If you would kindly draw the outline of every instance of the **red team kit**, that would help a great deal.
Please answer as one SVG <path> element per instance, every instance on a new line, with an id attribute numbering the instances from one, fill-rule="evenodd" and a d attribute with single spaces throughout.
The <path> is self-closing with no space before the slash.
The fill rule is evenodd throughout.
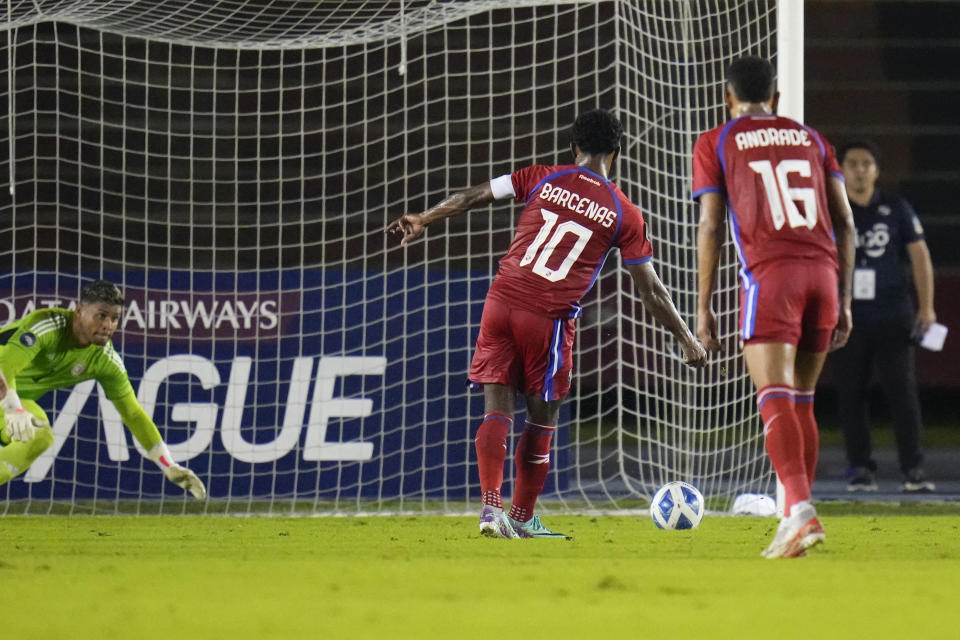
<path id="1" fill-rule="evenodd" d="M 511 197 L 527 203 L 520 215 L 514 239 L 489 290 L 469 377 L 472 383 L 498 383 L 514 386 L 527 395 L 537 394 L 547 401 L 564 397 L 569 390 L 575 319 L 582 313 L 578 301 L 591 289 L 611 248 L 618 247 L 625 264 L 638 264 L 652 259 L 652 247 L 646 235 L 646 224 L 639 210 L 612 181 L 577 165 L 555 166 L 534 165 L 495 179 L 491 183 L 496 199 Z M 520 350 L 523 370 L 510 366 L 516 348 Z M 551 325 L 544 331 L 531 331 L 533 323 Z"/>
<path id="2" fill-rule="evenodd" d="M 785 342 L 811 352 L 827 352 L 832 332 L 837 322 L 837 251 L 825 193 L 827 175 L 843 176 L 833 150 L 814 129 L 777 115 L 750 115 L 737 118 L 703 134 L 694 147 L 693 198 L 709 192 L 718 192 L 726 198 L 732 234 L 741 267 L 741 339 L 745 342 Z M 790 263 L 790 269 L 770 269 L 776 264 Z M 763 188 L 744 187 L 759 183 Z"/>

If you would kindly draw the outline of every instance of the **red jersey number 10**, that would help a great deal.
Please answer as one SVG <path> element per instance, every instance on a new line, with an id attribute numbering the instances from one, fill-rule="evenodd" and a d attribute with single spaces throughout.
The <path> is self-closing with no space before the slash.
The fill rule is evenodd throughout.
<path id="1" fill-rule="evenodd" d="M 519 264 L 523 267 L 533 262 L 532 272 L 551 282 L 556 282 L 565 278 L 585 247 L 594 232 L 571 220 L 565 221 L 553 229 L 557 222 L 559 215 L 542 208 L 541 212 L 544 222 L 537 235 L 526 251 Z M 577 235 L 577 240 L 559 266 L 555 269 L 548 268 L 546 264 L 563 238 L 568 232 Z"/>
<path id="2" fill-rule="evenodd" d="M 780 230 L 786 221 L 791 228 L 806 227 L 813 230 L 817 222 L 817 206 L 815 190 L 810 187 L 790 187 L 788 175 L 795 172 L 805 179 L 811 177 L 811 166 L 809 160 L 787 159 L 779 162 L 775 169 L 769 160 L 749 162 L 749 167 L 755 172 L 761 175 L 775 229 Z M 794 201 L 803 202 L 805 215 L 800 212 Z"/>

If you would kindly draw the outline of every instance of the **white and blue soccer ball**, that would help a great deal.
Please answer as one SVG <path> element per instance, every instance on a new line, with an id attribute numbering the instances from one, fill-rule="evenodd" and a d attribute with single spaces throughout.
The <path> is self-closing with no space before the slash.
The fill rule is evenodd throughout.
<path id="1" fill-rule="evenodd" d="M 691 484 L 680 481 L 673 481 L 662 486 L 653 496 L 650 508 L 651 517 L 658 528 L 672 530 L 677 529 L 681 530 L 696 528 L 701 522 L 704 512 L 704 502 L 702 494 Z"/>

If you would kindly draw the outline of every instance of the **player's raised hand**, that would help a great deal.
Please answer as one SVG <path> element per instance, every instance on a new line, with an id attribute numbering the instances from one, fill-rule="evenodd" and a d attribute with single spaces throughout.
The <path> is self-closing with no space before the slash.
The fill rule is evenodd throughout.
<path id="1" fill-rule="evenodd" d="M 716 353 L 721 351 L 721 345 L 718 337 L 717 320 L 716 316 L 712 309 L 699 311 L 697 319 L 697 336 L 706 350 L 711 353 Z"/>
<path id="2" fill-rule="evenodd" d="M 163 468 L 164 475 L 172 482 L 192 494 L 194 498 L 201 500 L 206 497 L 206 490 L 202 481 L 198 478 L 194 472 L 178 464 L 173 464 Z"/>
<path id="3" fill-rule="evenodd" d="M 401 234 L 402 238 L 400 244 L 402 246 L 422 235 L 426 226 L 423 221 L 423 216 L 420 214 L 405 214 L 385 227 L 385 232 L 391 234 Z"/>

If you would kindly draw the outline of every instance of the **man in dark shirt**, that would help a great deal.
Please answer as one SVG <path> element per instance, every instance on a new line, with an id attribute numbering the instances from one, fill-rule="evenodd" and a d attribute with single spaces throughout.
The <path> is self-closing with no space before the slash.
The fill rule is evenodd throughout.
<path id="1" fill-rule="evenodd" d="M 921 439 L 922 425 L 915 373 L 915 342 L 935 321 L 933 271 L 921 224 L 911 206 L 903 198 L 877 190 L 879 152 L 872 143 L 861 141 L 844 145 L 838 153 L 858 235 L 853 286 L 853 329 L 848 344 L 833 355 L 833 366 L 838 394 L 839 417 L 844 430 L 848 462 L 848 491 L 875 491 L 877 486 L 874 476 L 877 466 L 871 455 L 871 441 L 867 410 L 867 389 L 873 366 L 892 415 L 901 471 L 904 476 L 903 490 L 907 492 L 931 492 L 936 487 L 924 477 Z M 915 307 L 905 275 L 905 268 L 909 264 L 917 300 Z"/>

